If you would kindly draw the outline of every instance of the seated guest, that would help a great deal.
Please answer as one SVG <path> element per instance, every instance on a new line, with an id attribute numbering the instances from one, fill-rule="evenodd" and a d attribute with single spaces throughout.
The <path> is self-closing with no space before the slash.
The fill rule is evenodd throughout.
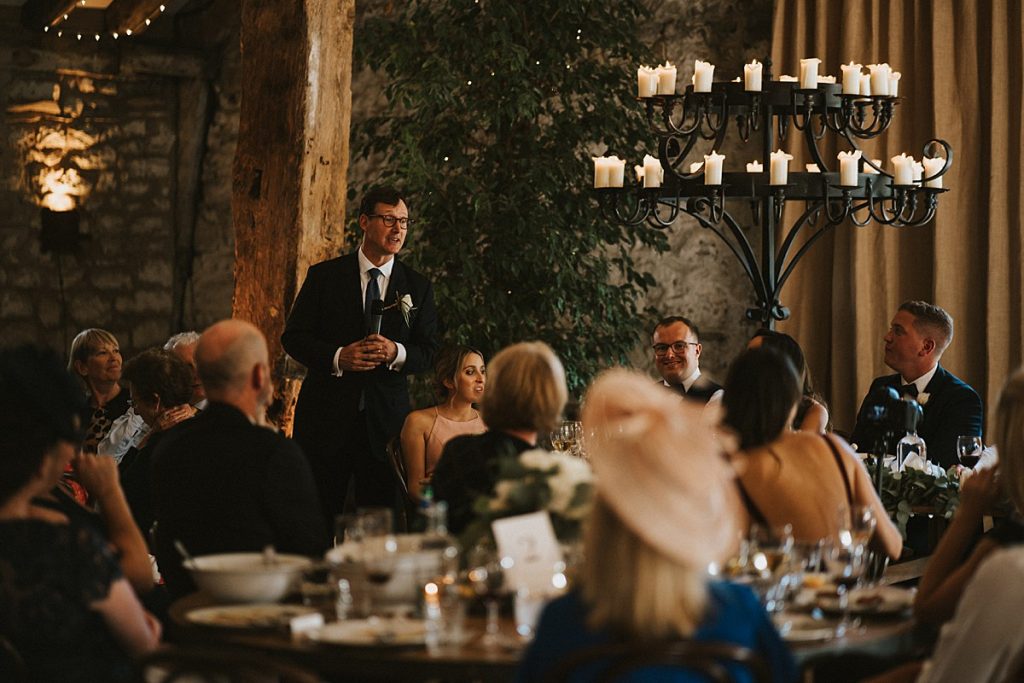
<path id="1" fill-rule="evenodd" d="M 954 330 L 952 317 L 940 307 L 920 301 L 907 301 L 899 307 L 884 338 L 885 345 L 884 362 L 897 373 L 876 378 L 871 384 L 867 397 L 880 387 L 892 387 L 921 404 L 924 413 L 916 433 L 925 441 L 928 459 L 947 469 L 957 464 L 956 442 L 959 435 L 982 436 L 983 403 L 975 390 L 939 365 L 940 358 L 952 340 Z M 866 418 L 869 407 L 866 398 L 861 406 L 851 440 L 861 452 L 871 452 L 875 445 L 868 442 L 869 425 Z"/>
<path id="2" fill-rule="evenodd" d="M 497 459 L 504 456 L 513 456 L 536 446 L 538 435 L 552 431 L 557 424 L 568 397 L 563 366 L 550 347 L 541 342 L 526 342 L 509 346 L 496 355 L 488 367 L 488 386 L 481 403 L 481 413 L 488 430 L 484 434 L 457 437 L 448 442 L 435 469 L 433 480 L 435 499 L 448 502 L 449 528 L 455 534 L 461 533 L 474 517 L 473 506 L 478 496 L 492 494 L 496 477 Z"/>
<path id="3" fill-rule="evenodd" d="M 758 330 L 746 347 L 752 349 L 766 346 L 775 349 L 787 358 L 796 370 L 802 387 L 802 396 L 792 426 L 794 430 L 824 433 L 831 430 L 829 412 L 821 396 L 815 391 L 802 349 L 794 338 L 787 334 L 763 328 Z"/>
<path id="4" fill-rule="evenodd" d="M 80 391 L 53 353 L 30 347 L 0 351 L 0 630 L 24 659 L 30 680 L 52 682 L 136 681 L 131 659 L 158 646 L 161 625 L 142 608 L 108 544 L 88 526 L 71 524 L 66 516 L 48 507 L 37 506 L 33 501 L 53 488 L 80 445 L 88 412 Z"/>
<path id="5" fill-rule="evenodd" d="M 725 411 L 723 423 L 737 434 L 741 451 L 735 459 L 740 489 L 751 521 L 772 528 L 779 528 L 791 523 L 795 540 L 810 542 L 834 537 L 839 530 L 840 512 L 844 507 L 857 504 L 871 507 L 877 520 L 873 544 L 894 559 L 901 555 L 902 543 L 900 532 L 887 515 L 864 466 L 846 443 L 836 436 L 789 430 L 801 396 L 801 388 L 795 370 L 786 358 L 769 347 L 745 351 L 734 362 L 728 374 L 723 403 Z"/>
<path id="6" fill-rule="evenodd" d="M 1017 583 L 1024 580 L 1024 545 L 1017 543 L 998 548 L 979 545 L 972 556 L 956 570 L 951 558 L 962 557 L 963 539 L 946 542 L 950 534 L 972 536 L 978 519 L 972 510 L 964 511 L 964 507 L 993 496 L 983 490 L 992 483 L 992 471 L 980 470 L 965 481 L 963 494 L 966 498 L 956 513 L 968 515 L 967 531 L 958 528 L 956 517 L 929 562 L 921 586 L 925 587 L 927 578 L 944 580 L 939 589 L 955 609 L 952 619 L 943 626 L 930 661 L 912 663 L 875 679 L 871 683 L 891 683 L 916 680 L 920 683 L 985 683 L 993 681 L 1019 681 L 1024 670 L 1024 629 L 1020 629 L 1020 616 L 1024 609 L 1024 596 Z M 999 449 L 999 470 L 996 482 L 1010 499 L 1019 515 L 1024 509 L 1024 369 L 1017 369 L 1002 390 L 996 411 L 995 440 Z M 969 494 L 972 480 L 978 485 L 973 494 Z"/>
<path id="7" fill-rule="evenodd" d="M 697 326 L 687 318 L 679 316 L 671 316 L 663 319 L 656 325 L 652 337 L 652 346 L 656 368 L 661 376 L 663 384 L 677 393 L 691 399 L 704 403 L 721 401 L 722 387 L 701 374 L 699 367 L 699 360 L 702 350 Z"/>
<path id="8" fill-rule="evenodd" d="M 157 347 L 145 351 L 129 360 L 124 369 L 124 379 L 128 385 L 133 407 L 149 428 L 139 447 L 130 449 L 119 464 L 122 475 L 122 484 L 137 525 L 148 538 L 154 519 L 152 500 L 152 459 L 156 448 L 171 426 L 167 417 L 171 411 L 185 419 L 191 417 L 194 411 L 187 410 L 191 393 L 191 372 L 187 364 L 175 355 Z"/>
<path id="9" fill-rule="evenodd" d="M 423 479 L 430 479 L 445 444 L 455 436 L 477 434 L 485 432 L 485 426 L 474 404 L 478 404 L 483 396 L 486 378 L 483 355 L 478 351 L 462 345 L 445 348 L 439 353 L 435 364 L 434 389 L 440 402 L 432 408 L 413 411 L 406 418 L 401 434 L 402 453 L 405 464 L 408 492 L 413 499 L 419 499 Z"/>
<path id="10" fill-rule="evenodd" d="M 195 555 L 228 552 L 259 551 L 271 544 L 280 552 L 319 556 L 328 548 L 328 537 L 308 463 L 297 445 L 286 437 L 255 422 L 273 398 L 267 343 L 258 328 L 239 320 L 224 320 L 213 325 L 202 334 L 194 356 L 210 404 L 199 415 L 170 431 L 156 449 L 153 460 L 153 499 L 156 516 L 156 557 L 172 599 L 196 590 L 173 544 L 178 539 Z"/>
<path id="11" fill-rule="evenodd" d="M 164 413 L 158 419 L 158 426 L 162 429 L 166 429 L 181 420 L 194 414 L 194 409 L 201 410 L 206 405 L 205 394 L 195 368 L 194 352 L 199 336 L 195 331 L 189 331 L 176 334 L 169 338 L 164 345 L 164 350 L 173 353 L 189 365 L 192 375 L 192 394 L 187 405 Z M 138 447 L 140 442 L 149 431 L 149 427 L 133 408 L 129 407 L 127 412 L 115 420 L 107 434 L 98 444 L 97 452 L 102 455 L 109 455 L 119 462 L 131 447 Z"/>
<path id="12" fill-rule="evenodd" d="M 722 562 L 734 551 L 739 527 L 731 500 L 732 471 L 721 458 L 712 429 L 704 423 L 697 406 L 680 407 L 676 398 L 641 375 L 621 369 L 606 372 L 591 386 L 583 406 L 583 423 L 588 435 L 588 452 L 596 474 L 596 496 L 584 533 L 584 557 L 577 587 L 544 608 L 535 638 L 522 659 L 518 681 L 544 681 L 566 660 L 587 650 L 596 652 L 592 662 L 547 680 L 598 681 L 614 662 L 601 657 L 601 651 L 623 641 L 647 645 L 680 640 L 733 644 L 753 650 L 769 667 L 772 681 L 797 681 L 799 671 L 750 587 L 710 580 L 707 567 Z M 699 680 L 662 666 L 637 669 L 628 680 Z M 754 677 L 743 666 L 729 665 L 730 680 L 749 681 Z"/>
<path id="13" fill-rule="evenodd" d="M 98 443 L 102 440 L 114 421 L 129 409 L 129 394 L 121 388 L 122 359 L 118 342 L 110 332 L 96 328 L 90 328 L 79 333 L 72 342 L 69 357 L 68 370 L 82 380 L 92 412 L 83 445 L 84 452 L 96 452 Z"/>

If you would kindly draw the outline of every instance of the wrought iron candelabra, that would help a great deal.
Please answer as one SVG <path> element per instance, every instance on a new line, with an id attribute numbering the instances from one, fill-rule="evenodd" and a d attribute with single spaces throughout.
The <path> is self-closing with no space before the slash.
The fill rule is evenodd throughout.
<path id="1" fill-rule="evenodd" d="M 789 317 L 789 310 L 780 302 L 779 293 L 801 259 L 820 238 L 847 219 L 860 228 L 872 222 L 895 228 L 928 224 L 934 217 L 943 188 L 926 186 L 947 172 L 952 161 L 952 150 L 946 141 L 933 139 L 924 144 L 923 155 L 945 159 L 941 169 L 910 184 L 895 184 L 895 178 L 862 154 L 856 185 L 842 186 L 836 162 L 824 158 L 819 147 L 828 134 L 852 151 L 860 149 L 860 141 L 877 137 L 888 129 L 900 97 L 844 95 L 840 84 L 820 83 L 813 89 L 801 89 L 797 82 L 771 80 L 770 60 L 764 60 L 766 74 L 761 91 L 745 91 L 743 82 L 714 82 L 711 92 L 701 93 L 688 86 L 685 93 L 641 98 L 649 125 L 658 138 L 658 154 L 665 175 L 661 187 L 648 188 L 627 181 L 624 187 L 596 189 L 601 210 L 608 218 L 632 225 L 645 222 L 654 229 L 666 229 L 684 212 L 716 235 L 731 249 L 752 284 L 757 306 L 747 310 L 747 317 L 769 327 Z M 720 185 L 705 184 L 703 169 L 690 173 L 690 155 L 700 140 L 713 141 L 712 148 L 720 151 L 732 121 L 742 143 L 758 142 L 763 172 L 725 171 Z M 790 134 L 802 136 L 809 156 L 821 172 L 789 171 L 786 185 L 773 185 L 770 181 L 770 152 Z M 756 254 L 733 206 L 749 205 L 754 224 L 760 224 L 760 255 Z M 804 209 L 775 248 L 786 202 L 805 201 Z M 797 238 L 808 235 L 797 249 Z"/>

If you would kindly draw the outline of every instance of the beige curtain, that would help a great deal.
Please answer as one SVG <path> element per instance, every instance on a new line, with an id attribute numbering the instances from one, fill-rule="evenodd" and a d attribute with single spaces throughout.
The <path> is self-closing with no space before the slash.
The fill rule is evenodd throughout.
<path id="1" fill-rule="evenodd" d="M 841 76 L 839 65 L 853 61 L 863 64 L 887 62 L 903 74 L 893 123 L 878 144 L 864 146 L 870 157 L 885 159 L 885 169 L 892 171 L 888 159 L 904 151 L 920 159 L 924 143 L 931 138 L 944 138 L 954 148 L 954 165 L 943 181 L 951 191 L 942 195 L 936 220 L 920 228 L 892 228 L 871 223 L 862 229 L 846 223 L 818 243 L 799 266 L 781 294 L 782 301 L 792 309 L 792 319 L 779 326 L 801 342 L 820 390 L 829 399 L 836 428 L 851 430 L 857 408 L 872 378 L 890 371 L 883 365 L 883 336 L 898 305 L 906 299 L 924 299 L 944 307 L 955 318 L 955 338 L 942 360 L 943 365 L 976 388 L 985 402 L 987 431 L 992 428 L 992 411 L 1006 375 L 1021 363 L 1024 334 L 1021 209 L 1024 180 L 1021 163 L 1024 101 L 1021 1 L 1013 0 L 775 0 L 772 47 L 773 75 L 799 74 L 799 58 L 822 58 L 821 73 Z"/>

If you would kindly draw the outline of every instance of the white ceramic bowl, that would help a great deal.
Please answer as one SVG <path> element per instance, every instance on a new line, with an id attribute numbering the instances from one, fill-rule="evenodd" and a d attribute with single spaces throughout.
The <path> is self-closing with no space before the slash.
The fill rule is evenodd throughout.
<path id="1" fill-rule="evenodd" d="M 281 600 L 298 582 L 302 573 L 312 562 L 309 558 L 296 555 L 277 554 L 272 563 L 265 563 L 263 553 L 230 553 L 195 557 L 193 562 L 186 561 L 182 564 L 187 568 L 199 588 L 218 601 L 232 603 L 271 603 Z"/>

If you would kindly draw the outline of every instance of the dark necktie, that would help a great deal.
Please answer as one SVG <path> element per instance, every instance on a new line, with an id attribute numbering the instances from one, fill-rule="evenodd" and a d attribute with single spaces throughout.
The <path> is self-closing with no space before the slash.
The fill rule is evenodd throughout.
<path id="1" fill-rule="evenodd" d="M 918 394 L 918 390 L 916 384 L 912 383 L 910 384 L 900 386 L 900 391 L 901 397 L 908 397 L 916 400 Z"/>
<path id="2" fill-rule="evenodd" d="M 369 276 L 369 280 L 367 285 L 364 306 L 364 312 L 367 331 L 370 329 L 372 301 L 381 299 L 381 295 L 377 278 L 383 274 L 378 268 L 371 268 L 368 272 Z"/>

